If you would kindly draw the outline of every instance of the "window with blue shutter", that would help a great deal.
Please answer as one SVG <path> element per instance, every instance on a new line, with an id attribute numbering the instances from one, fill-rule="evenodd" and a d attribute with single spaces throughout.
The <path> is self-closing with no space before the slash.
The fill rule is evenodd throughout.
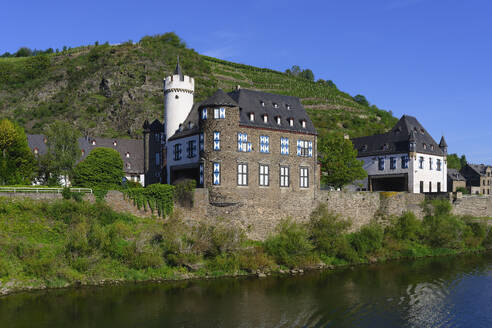
<path id="1" fill-rule="evenodd" d="M 220 163 L 214 162 L 213 165 L 213 185 L 220 185 L 221 180 L 220 173 Z"/>
<path id="2" fill-rule="evenodd" d="M 204 164 L 202 163 L 200 163 L 199 170 L 199 183 L 202 187 L 204 183 Z"/>
<path id="3" fill-rule="evenodd" d="M 199 147 L 200 151 L 203 151 L 204 149 L 204 134 L 202 133 L 200 133 L 199 138 Z"/>
<path id="4" fill-rule="evenodd" d="M 203 108 L 202 111 L 202 120 L 206 120 L 207 118 L 207 108 Z"/>
<path id="5" fill-rule="evenodd" d="M 281 137 L 280 145 L 281 151 L 281 155 L 289 155 L 289 139 L 287 138 Z"/>
<path id="6" fill-rule="evenodd" d="M 384 157 L 380 157 L 379 159 L 378 157 L 378 169 L 381 171 L 385 170 L 384 169 L 385 164 L 385 160 Z"/>
<path id="7" fill-rule="evenodd" d="M 252 146 L 250 142 L 248 142 L 248 137 L 247 133 L 240 133 L 240 131 L 237 135 L 237 139 L 238 149 L 239 152 L 251 152 L 252 148 Z"/>
<path id="8" fill-rule="evenodd" d="M 269 136 L 260 136 L 260 153 L 269 153 Z"/>
<path id="9" fill-rule="evenodd" d="M 214 111 L 214 119 L 225 119 L 225 108 L 215 108 Z"/>
<path id="10" fill-rule="evenodd" d="M 297 140 L 297 156 L 306 157 L 312 157 L 313 155 L 313 145 L 312 141 L 302 140 Z"/>
<path id="11" fill-rule="evenodd" d="M 395 170 L 396 168 L 396 157 L 390 157 L 390 168 L 391 170 Z"/>
<path id="12" fill-rule="evenodd" d="M 405 169 L 408 168 L 409 157 L 407 156 L 402 156 L 401 159 L 401 168 Z"/>
<path id="13" fill-rule="evenodd" d="M 212 149 L 216 150 L 220 150 L 220 132 L 216 131 L 214 133 L 214 148 Z"/>

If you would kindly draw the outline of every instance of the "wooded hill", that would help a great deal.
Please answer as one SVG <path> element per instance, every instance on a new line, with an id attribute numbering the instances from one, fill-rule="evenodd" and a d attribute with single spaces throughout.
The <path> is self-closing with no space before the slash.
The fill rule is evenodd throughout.
<path id="1" fill-rule="evenodd" d="M 203 100 L 219 87 L 230 92 L 238 83 L 241 87 L 300 97 L 321 136 L 339 132 L 348 134 L 353 137 L 387 131 L 397 122 L 391 113 L 357 101 L 348 94 L 341 91 L 330 81 L 319 80 L 315 82 L 277 71 L 225 61 L 201 55 L 188 47 L 173 32 L 151 37 L 147 36 L 136 43 L 130 41 L 119 45 L 99 44 L 79 47 L 58 52 L 39 54 L 35 56 L 0 58 L 0 117 L 10 118 L 22 124 L 28 133 L 42 133 L 46 125 L 58 119 L 69 122 L 84 134 L 107 137 L 140 137 L 144 120 L 163 119 L 163 79 L 173 71 L 179 54 L 184 73 L 196 79 L 195 101 Z"/>

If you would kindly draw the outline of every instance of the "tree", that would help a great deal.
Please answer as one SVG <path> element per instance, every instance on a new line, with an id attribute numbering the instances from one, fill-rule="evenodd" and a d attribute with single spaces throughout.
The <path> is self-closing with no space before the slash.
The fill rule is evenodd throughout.
<path id="1" fill-rule="evenodd" d="M 465 154 L 460 157 L 455 153 L 454 153 L 452 154 L 447 155 L 447 167 L 455 169 L 459 171 L 460 170 L 465 166 L 467 165 L 467 162 Z"/>
<path id="2" fill-rule="evenodd" d="M 72 173 L 74 165 L 80 157 L 81 153 L 78 142 L 79 133 L 69 124 L 61 121 L 57 121 L 48 126 L 45 132 L 47 140 L 47 152 L 43 159 L 46 170 L 44 177 L 46 182 L 50 178 L 58 181 L 60 177 L 64 177 L 65 182 Z"/>
<path id="3" fill-rule="evenodd" d="M 364 106 L 370 107 L 370 104 L 366 98 L 365 96 L 359 94 L 353 97 L 354 101 L 355 101 L 360 104 Z"/>
<path id="4" fill-rule="evenodd" d="M 340 188 L 356 180 L 365 178 L 367 174 L 362 166 L 362 162 L 357 159 L 357 152 L 354 148 L 352 142 L 342 136 L 331 136 L 326 140 L 319 142 L 319 160 L 321 164 L 322 176 L 321 175 L 322 183 L 336 188 Z"/>
<path id="5" fill-rule="evenodd" d="M 310 81 L 314 81 L 314 73 L 309 69 L 304 69 L 299 75 L 299 77 L 301 77 Z"/>
<path id="6" fill-rule="evenodd" d="M 73 171 L 73 184 L 82 187 L 97 187 L 113 188 L 121 183 L 123 176 L 124 178 L 123 163 L 119 153 L 116 150 L 108 148 L 94 148 L 84 160 L 77 164 Z"/>
<path id="7" fill-rule="evenodd" d="M 29 148 L 26 135 L 23 129 L 19 126 L 6 119 L 0 120 L 0 184 L 4 185 L 9 184 L 30 184 L 34 175 L 35 167 L 34 157 Z"/>

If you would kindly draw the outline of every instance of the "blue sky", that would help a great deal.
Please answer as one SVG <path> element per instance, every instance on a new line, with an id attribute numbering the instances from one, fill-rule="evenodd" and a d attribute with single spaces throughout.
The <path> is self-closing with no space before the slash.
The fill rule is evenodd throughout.
<path id="1" fill-rule="evenodd" d="M 142 36 L 174 31 L 192 48 L 201 53 L 228 60 L 282 71 L 295 64 L 312 69 L 317 78 L 331 79 L 343 90 L 353 95 L 362 94 L 379 107 L 390 110 L 398 117 L 404 114 L 415 115 L 437 141 L 444 133 L 452 152 L 465 153 L 470 161 L 492 163 L 491 95 L 492 86 L 492 0 L 376 0 L 276 1 L 270 0 L 230 1 L 152 1 L 148 0 L 132 1 L 101 0 L 69 1 L 28 1 L 18 0 L 3 2 L 0 14 L 0 53 L 7 51 L 13 52 L 22 46 L 41 49 L 83 45 L 97 41 L 115 43 L 131 40 L 138 41 Z"/>

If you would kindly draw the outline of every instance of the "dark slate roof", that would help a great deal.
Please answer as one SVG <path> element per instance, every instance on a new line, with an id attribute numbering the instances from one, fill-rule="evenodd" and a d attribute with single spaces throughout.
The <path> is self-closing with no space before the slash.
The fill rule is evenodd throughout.
<path id="1" fill-rule="evenodd" d="M 409 144 L 411 139 L 415 139 L 416 145 L 416 152 L 421 153 L 439 156 L 444 156 L 444 152 L 430 135 L 418 121 L 414 116 L 403 115 L 394 127 L 387 133 L 352 139 L 352 143 L 358 151 L 358 157 L 385 155 L 395 153 L 405 153 L 409 152 Z M 425 143 L 426 149 L 423 148 Z"/>
<path id="2" fill-rule="evenodd" d="M 148 131 L 157 132 L 164 132 L 164 124 L 162 123 L 157 119 L 156 119 L 151 123 L 147 120 L 146 119 L 143 125 L 143 129 Z"/>
<path id="3" fill-rule="evenodd" d="M 194 104 L 187 117 L 181 126 L 181 129 L 176 131 L 175 134 L 168 139 L 170 141 L 181 138 L 189 136 L 194 135 L 200 132 L 199 127 L 199 112 L 198 110 L 202 103 Z"/>
<path id="4" fill-rule="evenodd" d="M 444 136 L 442 136 L 439 144 L 439 147 L 442 148 L 448 147 L 448 146 L 445 140 Z"/>
<path id="5" fill-rule="evenodd" d="M 233 107 L 238 106 L 237 102 L 232 99 L 229 95 L 225 93 L 222 89 L 218 89 L 214 94 L 201 103 L 200 107 L 217 106 L 224 106 Z"/>
<path id="6" fill-rule="evenodd" d="M 456 169 L 448 168 L 447 171 L 448 178 L 455 181 L 466 181 L 465 177 L 457 170 Z"/>
<path id="7" fill-rule="evenodd" d="M 274 94 L 258 91 L 246 89 L 239 89 L 227 94 L 237 102 L 240 108 L 240 124 L 246 126 L 265 128 L 276 130 L 284 130 L 310 134 L 318 134 L 310 118 L 297 97 Z M 264 124 L 263 117 L 264 114 L 268 115 L 268 122 Z M 281 126 L 276 123 L 276 117 L 281 117 Z M 254 113 L 254 121 L 250 121 L 249 113 Z M 291 117 L 295 122 L 292 127 L 288 124 Z M 301 121 L 306 120 L 306 128 L 303 128 Z"/>
<path id="8" fill-rule="evenodd" d="M 179 55 L 177 58 L 177 62 L 175 70 L 173 74 L 174 75 L 179 75 L 180 79 L 180 81 L 184 81 L 184 75 L 181 69 L 179 61 Z"/>
<path id="9" fill-rule="evenodd" d="M 468 168 L 469 167 L 479 175 L 484 176 L 486 173 L 486 169 L 491 166 L 483 164 L 467 164 Z"/>
<path id="10" fill-rule="evenodd" d="M 79 160 L 80 161 L 86 158 L 89 153 L 95 148 L 102 147 L 115 149 L 119 152 L 124 164 L 124 171 L 127 173 L 136 173 L 140 174 L 144 173 L 144 155 L 143 140 L 131 139 L 119 139 L 83 137 L 78 139 L 79 147 L 83 153 Z M 38 155 L 44 155 L 47 151 L 47 147 L 45 141 L 44 143 L 45 135 L 27 135 L 28 143 L 29 147 L 33 152 L 36 147 L 38 150 Z M 129 153 L 129 158 L 126 157 L 126 153 Z M 95 140 L 95 145 L 91 144 Z M 115 141 L 117 145 L 113 145 Z"/>

